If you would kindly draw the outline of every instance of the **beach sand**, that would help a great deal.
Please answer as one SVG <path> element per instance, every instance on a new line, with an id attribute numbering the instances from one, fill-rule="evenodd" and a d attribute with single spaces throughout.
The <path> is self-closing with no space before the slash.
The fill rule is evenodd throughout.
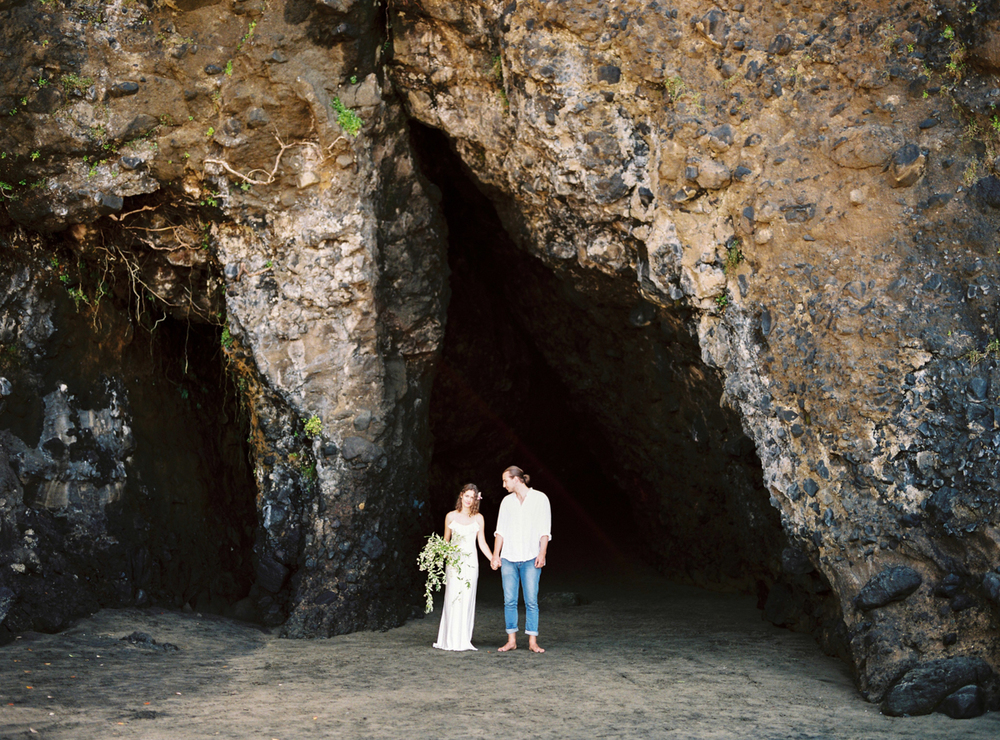
<path id="1" fill-rule="evenodd" d="M 27 634 L 0 649 L 0 738 L 85 740 L 91 738 L 185 739 L 190 738 L 563 738 L 1000 738 L 1000 713 L 960 722 L 940 715 L 912 718 L 887 718 L 857 694 L 846 665 L 822 653 L 811 637 L 778 629 L 762 620 L 752 598 L 674 585 L 648 572 L 542 576 L 542 595 L 575 594 L 586 604 L 542 606 L 540 644 L 548 650 L 543 656 L 529 653 L 523 633 L 517 652 L 497 654 L 505 638 L 498 575 L 485 568 L 481 575 L 474 642 L 479 652 L 449 653 L 433 649 L 439 611 L 383 633 L 360 633 L 319 640 L 283 640 L 254 626 L 221 618 L 159 609 L 103 610 L 59 635 Z M 138 630 L 157 642 L 122 640 Z"/>

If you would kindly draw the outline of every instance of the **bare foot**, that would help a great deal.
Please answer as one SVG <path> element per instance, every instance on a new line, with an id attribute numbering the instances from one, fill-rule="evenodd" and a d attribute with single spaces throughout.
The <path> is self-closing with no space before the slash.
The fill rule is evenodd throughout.
<path id="1" fill-rule="evenodd" d="M 498 648 L 497 652 L 503 652 L 512 651 L 516 649 L 516 641 L 512 638 L 504 645 Z"/>
<path id="2" fill-rule="evenodd" d="M 529 640 L 529 650 L 536 653 L 543 653 L 546 651 L 538 645 L 535 637 L 530 635 Z"/>

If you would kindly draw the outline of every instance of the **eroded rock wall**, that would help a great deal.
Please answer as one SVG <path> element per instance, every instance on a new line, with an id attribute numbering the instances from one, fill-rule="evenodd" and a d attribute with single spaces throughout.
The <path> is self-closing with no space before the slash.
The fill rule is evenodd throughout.
<path id="1" fill-rule="evenodd" d="M 0 525 L 0 589 L 5 593 L 1 638 L 14 631 L 63 629 L 82 614 L 103 606 L 162 604 L 225 613 L 247 595 L 254 576 L 250 557 L 255 517 L 245 443 L 246 427 L 239 420 L 236 390 L 223 371 L 216 327 L 189 325 L 160 315 L 152 332 L 114 294 L 110 278 L 100 302 L 82 292 L 93 287 L 67 247 L 29 239 L 16 230 L 2 248 L 6 269 L 0 301 L 0 493 L 3 515 Z"/>
<path id="2" fill-rule="evenodd" d="M 239 611 L 295 636 L 391 626 L 409 615 L 413 601 L 411 564 L 424 500 L 428 449 L 426 402 L 443 325 L 446 290 L 442 229 L 432 194 L 412 165 L 403 116 L 378 63 L 386 51 L 384 10 L 379 3 L 67 3 L 3 3 L 3 105 L 10 124 L 0 135 L 5 227 L 11 235 L 20 225 L 72 250 L 88 270 L 116 277 L 135 322 L 162 315 L 215 328 L 224 360 L 240 396 L 253 475 L 242 492 L 257 510 L 252 545 L 243 554 L 252 564 L 252 584 Z M 88 306 L 103 299 L 103 282 L 68 282 Z M 56 496 L 44 500 L 50 511 L 63 512 L 67 502 Z"/>
<path id="3" fill-rule="evenodd" d="M 599 273 L 631 286 L 658 312 L 678 317 L 690 309 L 689 330 L 698 337 L 702 356 L 756 446 L 768 491 L 787 532 L 829 580 L 838 596 L 861 689 L 876 701 L 905 674 L 930 660 L 981 657 L 996 663 L 997 470 L 997 360 L 995 135 L 984 117 L 996 95 L 992 9 L 966 4 L 700 3 L 562 2 L 402 2 L 395 3 L 393 74 L 413 116 L 446 132 L 520 244 L 581 289 Z M 582 369 L 553 359 L 568 382 Z M 538 331 L 552 337 L 554 329 L 538 319 Z"/>

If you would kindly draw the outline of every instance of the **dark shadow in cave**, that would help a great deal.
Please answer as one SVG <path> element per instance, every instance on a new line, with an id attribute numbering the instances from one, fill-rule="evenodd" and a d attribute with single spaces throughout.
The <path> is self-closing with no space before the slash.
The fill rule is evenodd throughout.
<path id="1" fill-rule="evenodd" d="M 252 549 L 257 522 L 255 502 L 256 487 L 248 447 L 249 424 L 240 407 L 240 395 L 226 366 L 220 347 L 220 327 L 166 318 L 149 348 L 137 347 L 136 351 L 148 353 L 148 377 L 135 374 L 130 379 L 129 397 L 137 443 L 133 481 L 122 504 L 122 516 L 142 517 L 148 526 L 146 542 L 136 542 L 134 573 L 137 582 L 150 583 L 153 599 L 178 607 L 188 604 L 200 611 L 228 615 L 233 604 L 247 595 L 253 580 Z"/>
<path id="2" fill-rule="evenodd" d="M 440 132 L 413 123 L 413 140 L 426 175 L 443 192 L 442 206 L 449 228 L 450 299 L 442 360 L 433 391 L 430 410 L 434 447 L 431 468 L 431 511 L 436 530 L 442 529 L 445 514 L 453 508 L 458 491 L 465 482 L 475 482 L 483 492 L 488 544 L 492 547 L 492 528 L 502 496 L 501 473 L 508 465 L 517 464 L 531 476 L 531 485 L 549 496 L 553 510 L 553 539 L 547 572 L 552 576 L 599 566 L 625 568 L 636 560 L 635 524 L 627 495 L 607 477 L 598 459 L 606 454 L 601 433 L 575 409 L 568 393 L 542 357 L 509 305 L 500 276 L 510 273 L 510 259 L 516 251 L 491 204 L 463 172 L 461 164 Z"/>
<path id="3" fill-rule="evenodd" d="M 10 628 L 58 630 L 71 620 L 97 608 L 156 605 L 174 608 L 186 606 L 208 613 L 233 614 L 232 605 L 247 595 L 253 580 L 251 554 L 256 524 L 255 483 L 248 453 L 248 423 L 241 416 L 237 391 L 224 363 L 218 326 L 180 321 L 153 307 L 137 317 L 128 285 L 98 299 L 72 301 L 70 289 L 79 285 L 83 295 L 95 295 L 96 280 L 109 276 L 71 253 L 61 254 L 55 259 L 69 282 L 54 282 L 49 289 L 57 329 L 42 349 L 20 354 L 21 363 L 6 369 L 15 390 L 0 412 L 0 427 L 21 441 L 34 461 L 23 477 L 24 497 L 23 525 L 37 534 L 43 579 L 25 579 L 17 611 L 31 621 L 7 620 Z M 69 429 L 54 435 L 43 398 L 64 386 Z M 47 501 L 43 492 L 54 484 L 70 487 L 67 502 Z M 82 525 L 100 536 L 82 548 L 76 530 Z M 107 495 L 118 485 L 121 493 Z"/>

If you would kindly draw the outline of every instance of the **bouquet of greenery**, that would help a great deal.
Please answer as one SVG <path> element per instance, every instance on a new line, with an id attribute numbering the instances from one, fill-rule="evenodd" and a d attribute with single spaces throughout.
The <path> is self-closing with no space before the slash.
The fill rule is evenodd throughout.
<path id="1" fill-rule="evenodd" d="M 450 565 L 460 574 L 461 570 L 461 551 L 456 542 L 457 534 L 453 533 L 452 542 L 448 542 L 440 535 L 436 533 L 429 536 L 427 542 L 418 556 L 418 566 L 420 571 L 427 571 L 427 576 L 425 586 L 425 613 L 433 612 L 433 592 L 440 589 L 444 585 L 446 567 Z"/>

